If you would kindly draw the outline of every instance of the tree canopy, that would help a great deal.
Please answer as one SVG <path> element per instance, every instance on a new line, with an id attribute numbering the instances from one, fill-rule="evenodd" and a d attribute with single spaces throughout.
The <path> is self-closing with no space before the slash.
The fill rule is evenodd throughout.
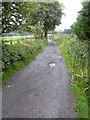
<path id="1" fill-rule="evenodd" d="M 51 2 L 49 3 L 40 3 L 39 7 L 38 8 L 36 13 L 36 17 L 37 21 L 43 22 L 43 29 L 45 37 L 47 36 L 48 31 L 50 31 L 54 30 L 56 24 L 57 25 L 61 24 L 61 18 L 63 13 L 62 12 L 62 5 L 58 2 L 53 2 L 55 3 Z"/>
<path id="2" fill-rule="evenodd" d="M 72 29 L 64 29 L 63 33 L 68 34 L 72 34 L 73 33 Z"/>
<path id="3" fill-rule="evenodd" d="M 30 21 L 30 16 L 31 16 L 30 14 L 34 12 L 32 12 L 35 6 L 35 5 L 32 4 L 34 3 L 24 2 L 3 2 L 2 5 L 3 9 L 2 10 L 2 33 L 10 32 L 11 31 L 16 30 L 20 30 L 25 29 L 22 27 L 26 27 L 27 18 L 27 16 Z"/>
<path id="4" fill-rule="evenodd" d="M 90 1 L 84 1 L 82 4 L 83 7 L 81 11 L 79 11 L 79 14 L 77 20 L 72 26 L 73 32 L 81 39 L 90 40 Z"/>
<path id="5" fill-rule="evenodd" d="M 32 30 L 32 26 L 35 27 L 37 25 L 42 26 L 41 28 L 43 31 L 43 34 L 42 33 L 42 32 L 39 32 L 46 37 L 47 37 L 47 33 L 52 30 L 54 30 L 55 26 L 60 24 L 61 22 L 61 18 L 63 14 L 62 9 L 63 11 L 63 5 L 56 1 L 57 2 L 41 2 L 43 3 L 37 2 L 3 2 L 2 5 L 3 6 L 2 13 L 2 33 L 10 32 L 11 31 L 15 30 L 26 31 L 31 32 Z"/>

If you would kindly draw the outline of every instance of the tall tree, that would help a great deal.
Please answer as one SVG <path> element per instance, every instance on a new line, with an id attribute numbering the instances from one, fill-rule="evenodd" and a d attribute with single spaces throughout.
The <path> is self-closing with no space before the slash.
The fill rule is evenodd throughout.
<path id="1" fill-rule="evenodd" d="M 68 34 L 72 34 L 73 33 L 72 29 L 64 29 L 63 33 Z"/>
<path id="2" fill-rule="evenodd" d="M 7 3 L 3 2 L 2 4 L 3 8 L 2 13 L 2 32 L 10 32 L 10 31 L 19 29 L 21 31 L 26 31 L 31 32 L 32 25 L 33 26 L 35 26 L 41 24 L 43 27 L 43 34 L 42 33 L 41 31 L 42 36 L 44 33 L 44 35 L 46 38 L 49 30 L 50 31 L 54 30 L 55 26 L 60 24 L 61 23 L 61 19 L 63 12 L 62 13 L 63 5 L 58 2 L 41 2 L 43 3 L 39 2 L 9 2 Z"/>
<path id="3" fill-rule="evenodd" d="M 2 5 L 3 6 L 2 13 L 2 33 L 9 32 L 13 30 L 18 28 L 21 22 L 20 18 L 23 16 L 19 13 L 20 4 L 16 3 L 8 2 L 3 2 Z"/>
<path id="4" fill-rule="evenodd" d="M 25 28 L 29 28 L 29 27 L 31 23 L 32 19 L 31 17 L 33 13 L 34 15 L 34 9 L 36 8 L 35 3 L 31 2 L 3 2 L 2 5 L 3 9 L 2 10 L 2 33 L 9 32 L 14 30 L 18 30 L 19 29 L 21 31 L 25 29 L 26 31 L 27 29 Z M 29 22 L 26 21 L 29 20 Z"/>
<path id="5" fill-rule="evenodd" d="M 46 2 L 38 4 L 37 8 L 36 9 L 37 12 L 36 13 L 35 21 L 37 22 L 38 21 L 42 22 L 44 27 L 43 28 L 45 38 L 46 36 L 47 38 L 48 31 L 50 31 L 54 30 L 55 26 L 61 24 L 61 19 L 63 12 L 62 11 L 63 7 L 62 4 L 61 4 L 58 2 L 49 2 L 45 3 Z"/>
<path id="6" fill-rule="evenodd" d="M 72 26 L 73 32 L 81 39 L 85 39 L 90 40 L 90 1 L 86 0 L 88 1 L 85 1 L 82 3 L 83 7 L 82 9 L 79 13 L 77 20 Z"/>

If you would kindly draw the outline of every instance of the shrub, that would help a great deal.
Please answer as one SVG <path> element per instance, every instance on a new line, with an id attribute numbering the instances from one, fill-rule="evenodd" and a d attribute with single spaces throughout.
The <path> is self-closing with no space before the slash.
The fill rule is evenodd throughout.
<path id="1" fill-rule="evenodd" d="M 35 40 L 30 41 L 32 40 L 27 40 L 23 41 L 22 45 L 21 43 L 16 44 L 12 44 L 12 45 L 9 44 L 5 45 L 7 44 L 2 44 L 2 68 L 4 71 L 8 69 L 10 66 L 10 65 L 14 65 L 15 62 L 20 61 L 24 61 L 25 59 L 29 59 L 31 55 L 32 56 L 34 53 L 35 55 L 38 51 L 39 50 L 43 47 L 42 46 L 43 41 L 36 39 L 38 40 L 33 39 Z"/>

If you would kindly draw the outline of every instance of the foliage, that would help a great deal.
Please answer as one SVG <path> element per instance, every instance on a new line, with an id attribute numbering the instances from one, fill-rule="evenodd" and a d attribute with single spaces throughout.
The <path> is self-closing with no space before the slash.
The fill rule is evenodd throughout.
<path id="1" fill-rule="evenodd" d="M 61 19 L 63 12 L 62 11 L 63 7 L 62 4 L 61 4 L 58 2 L 45 2 L 47 3 L 43 2 L 45 3 L 39 3 L 41 4 L 37 6 L 36 19 L 34 20 L 40 21 L 42 23 L 43 21 L 44 28 L 43 26 L 44 36 L 47 37 L 48 30 L 49 31 L 50 31 L 54 30 L 55 26 L 55 25 L 59 25 L 61 23 Z"/>
<path id="2" fill-rule="evenodd" d="M 45 38 L 47 35 L 48 31 L 53 30 L 54 30 L 55 26 L 55 25 L 59 25 L 61 22 L 62 13 L 63 15 L 62 10 L 63 9 L 62 4 L 61 4 L 58 2 L 45 2 L 41 3 L 37 2 L 18 2 L 20 3 L 14 2 L 3 2 L 2 5 L 3 6 L 2 13 L 2 32 L 5 33 L 3 32 L 8 32 L 16 30 L 19 30 L 19 32 L 27 31 L 30 32 L 32 31 L 32 25 L 33 27 L 34 28 L 38 26 L 39 27 L 35 29 L 36 31 L 34 31 L 36 37 L 36 33 L 38 34 L 37 30 L 36 29 L 39 29 L 39 34 L 43 35 L 42 32 L 42 27 L 40 32 L 39 25 L 43 26 L 43 31 Z"/>
<path id="3" fill-rule="evenodd" d="M 73 35 L 65 35 L 64 34 L 60 35 L 54 36 L 53 40 L 55 40 L 59 47 L 62 54 L 64 58 L 70 74 L 72 78 L 72 88 L 76 98 L 76 102 L 75 109 L 77 112 L 77 116 L 80 118 L 87 118 L 88 116 L 88 105 L 86 97 L 87 92 L 89 87 L 88 74 L 88 46 L 87 41 L 79 41 L 77 37 Z M 82 106 L 84 106 L 84 110 L 83 108 Z M 89 97 L 88 95 L 87 97 Z"/>
<path id="4" fill-rule="evenodd" d="M 8 2 L 3 2 L 2 5 L 3 9 L 2 10 L 2 33 L 9 31 L 7 32 L 9 32 L 13 30 L 18 28 L 19 26 L 20 24 L 21 26 L 22 21 L 19 20 L 22 19 L 22 15 L 19 11 L 19 6 L 20 8 L 21 2 L 20 4 L 16 3 Z"/>
<path id="5" fill-rule="evenodd" d="M 61 52 L 65 51 L 65 54 L 70 57 L 68 57 L 70 60 L 70 71 L 73 78 L 74 80 L 75 78 L 75 83 L 77 82 L 79 86 L 83 88 L 84 90 L 87 86 L 88 88 L 88 45 L 86 41 L 85 42 L 83 41 L 79 41 L 76 36 L 71 37 L 73 36 L 71 35 L 72 36 L 68 35 L 61 35 L 57 38 L 59 39 L 55 38 L 55 39 L 57 43 L 57 44 L 61 47 L 59 48 L 64 50 Z"/>
<path id="6" fill-rule="evenodd" d="M 47 41 L 46 40 L 42 40 L 38 39 L 36 41 L 33 37 L 32 39 L 25 39 L 23 42 L 23 44 L 20 43 L 16 44 L 9 45 L 7 44 L 2 44 L 2 71 L 3 69 L 2 76 L 2 81 L 4 82 L 9 79 L 9 77 L 15 73 L 17 71 L 24 67 L 24 66 L 32 61 L 38 53 L 40 53 L 43 48 L 44 48 L 47 43 Z"/>
<path id="7" fill-rule="evenodd" d="M 31 26 L 31 29 L 36 39 L 40 39 L 43 38 L 43 24 L 41 22 L 41 25 L 39 21 L 35 26 Z"/>
<path id="8" fill-rule="evenodd" d="M 89 40 L 90 40 L 90 34 L 89 36 L 90 32 L 90 1 L 85 1 L 82 3 L 83 7 L 81 11 L 79 11 L 79 14 L 77 20 L 72 26 L 73 31 L 80 39 Z"/>
<path id="9" fill-rule="evenodd" d="M 30 30 L 30 25 L 31 25 L 33 20 L 32 20 L 31 16 L 34 14 L 35 10 L 34 10 L 36 6 L 37 5 L 32 2 L 2 2 L 2 8 L 3 6 L 2 13 L 2 33 L 5 33 L 16 30 L 20 30 L 18 31 L 21 32 L 26 30 L 28 31 L 29 28 Z M 30 20 L 29 21 L 29 22 L 26 21 Z M 27 29 L 27 25 L 28 27 L 28 29 Z M 25 23 L 28 23 L 28 25 L 27 24 Z"/>
<path id="10" fill-rule="evenodd" d="M 41 48 L 42 40 L 39 40 L 35 41 L 37 40 L 32 40 L 32 41 L 28 39 L 27 41 L 27 38 L 25 42 L 24 40 L 22 45 L 21 43 L 11 45 L 9 44 L 10 45 L 6 44 L 2 44 L 2 61 L 3 67 L 2 65 L 3 69 L 3 70 L 7 70 L 10 66 L 11 65 L 15 64 L 13 63 L 17 61 L 22 61 L 26 59 L 28 59 L 28 57 L 30 57 L 33 53 L 37 51 L 37 49 L 40 49 Z"/>
<path id="11" fill-rule="evenodd" d="M 68 34 L 72 34 L 73 33 L 72 29 L 64 29 L 63 33 Z"/>
<path id="12" fill-rule="evenodd" d="M 83 90 L 75 84 L 72 84 L 72 89 L 74 94 L 76 98 L 76 102 L 75 109 L 77 113 L 77 118 L 88 118 L 88 101 L 85 94 Z"/>

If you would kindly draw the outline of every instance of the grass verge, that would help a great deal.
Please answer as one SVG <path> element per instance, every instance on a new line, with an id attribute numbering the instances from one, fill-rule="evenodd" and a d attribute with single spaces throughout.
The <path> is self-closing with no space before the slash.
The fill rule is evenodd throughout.
<path id="1" fill-rule="evenodd" d="M 77 114 L 77 118 L 88 118 L 88 101 L 85 94 L 83 90 L 79 85 L 78 87 L 78 83 L 74 82 L 77 81 L 73 78 L 75 78 L 75 74 L 73 74 L 72 70 L 72 66 L 70 58 L 69 60 L 70 56 L 68 55 L 66 55 L 64 48 L 63 49 L 60 45 L 59 47 L 61 52 L 64 58 L 68 69 L 69 69 L 69 73 L 72 78 L 72 84 L 71 82 L 72 88 L 72 90 L 75 97 L 76 102 L 75 107 L 74 107 Z M 76 71 L 75 67 L 73 70 L 74 71 Z"/>
<path id="2" fill-rule="evenodd" d="M 55 40 L 65 60 L 67 67 L 69 71 L 70 76 L 72 77 L 72 81 L 71 86 L 72 84 L 72 90 L 75 97 L 76 103 L 74 108 L 75 108 L 77 114 L 77 118 L 86 118 L 84 119 L 88 118 L 88 102 L 87 97 L 89 97 L 85 94 L 87 94 L 86 91 L 88 87 L 88 75 L 87 68 L 88 70 L 87 66 L 88 64 L 87 60 L 88 62 L 87 51 L 88 49 L 87 44 L 79 41 L 74 37 L 66 35 L 62 35 L 60 36 L 56 36 L 52 39 Z"/>

